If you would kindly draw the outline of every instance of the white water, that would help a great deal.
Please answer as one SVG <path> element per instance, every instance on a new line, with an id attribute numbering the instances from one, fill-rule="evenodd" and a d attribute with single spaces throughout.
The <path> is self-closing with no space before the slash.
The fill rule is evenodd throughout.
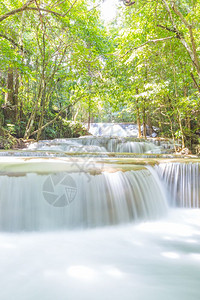
<path id="1" fill-rule="evenodd" d="M 57 299 L 62 300 L 105 300 L 200 300 L 200 283 L 200 210 L 173 210 L 166 218 L 156 222 L 150 222 L 133 225 L 120 226 L 81 231 L 64 231 L 45 233 L 0 234 L 0 264 L 1 300 L 53 300 Z"/>
<path id="2" fill-rule="evenodd" d="M 54 139 L 56 140 L 42 141 L 33 143 L 28 146 L 28 150 L 36 150 L 49 151 L 68 152 L 75 153 L 73 152 L 78 152 L 82 153 L 87 152 L 107 152 L 107 151 L 104 146 L 95 145 L 94 143 L 85 145 L 80 142 L 83 140 L 73 139 Z M 83 141 L 84 142 L 85 138 Z"/>
<path id="3" fill-rule="evenodd" d="M 141 140 L 135 141 L 126 141 L 125 139 L 121 138 L 89 137 L 85 138 L 69 139 L 58 139 L 46 141 L 41 141 L 37 143 L 33 143 L 28 146 L 28 150 L 54 151 L 63 152 L 78 152 L 82 153 L 87 152 L 100 152 L 98 153 L 104 152 L 137 153 L 160 153 L 165 152 L 163 146 L 156 146 L 152 141 L 145 142 L 139 141 Z"/>
<path id="4" fill-rule="evenodd" d="M 135 142 L 127 141 L 127 142 L 117 145 L 117 149 L 116 152 L 127 153 L 161 153 L 161 147 L 159 147 L 153 144 L 154 143 L 139 142 Z"/>
<path id="5" fill-rule="evenodd" d="M 35 160 L 27 161 L 8 162 L 1 163 L 0 190 L 0 230 L 10 231 L 31 230 L 50 230 L 76 228 L 85 228 L 105 226 L 146 220 L 154 220 L 163 216 L 167 211 L 168 204 L 173 206 L 192 207 L 192 208 L 199 207 L 200 199 L 200 178 L 199 174 L 200 170 L 198 163 L 176 163 L 160 164 L 154 168 L 150 167 L 138 166 L 135 170 L 123 172 L 117 170 L 117 166 L 121 168 L 120 165 L 108 165 L 101 169 L 101 164 L 85 166 L 88 160 L 76 161 L 64 161 L 60 160 L 40 161 Z M 99 173 L 94 173 L 97 169 Z"/>
<path id="6" fill-rule="evenodd" d="M 198 208 L 200 207 L 200 163 L 162 163 L 157 166 L 156 169 L 159 175 L 164 181 L 170 194 L 170 199 L 171 197 L 170 204 L 173 206 L 189 207 Z"/>
<path id="7" fill-rule="evenodd" d="M 32 143 L 28 146 L 28 150 L 54 151 L 59 152 L 78 152 L 82 153 L 89 152 L 94 152 L 98 153 L 107 152 L 134 153 L 153 153 L 158 154 L 162 153 L 173 152 L 174 146 L 170 141 L 167 142 L 163 140 L 145 139 L 137 139 L 138 132 L 137 125 L 133 124 L 99 123 L 91 123 L 89 132 L 93 135 L 89 136 L 77 138 L 71 138 L 48 140 L 40 141 L 36 143 Z"/>
<path id="8" fill-rule="evenodd" d="M 87 173 L 60 173 L 49 175 L 26 174 L 25 176 L 15 176 L 17 177 L 4 176 L 0 176 L 0 229 L 8 231 L 29 230 L 47 230 L 101 226 L 125 223 L 140 220 L 147 220 L 159 218 L 167 212 L 167 202 L 162 185 L 154 173 L 146 169 L 135 171 L 109 173 L 105 172 L 94 176 Z"/>
<path id="9" fill-rule="evenodd" d="M 133 137 L 137 137 L 138 135 L 138 130 L 137 125 L 133 124 L 127 124 L 109 123 L 91 123 L 90 126 L 89 132 L 94 136 L 107 136 L 112 137 L 110 136 L 121 137 L 128 137 L 132 136 Z"/>
<path id="10" fill-rule="evenodd" d="M 56 166 L 47 160 L 45 169 L 42 163 L 40 174 L 28 173 L 26 169 L 34 170 L 34 166 L 38 171 L 38 164 L 30 167 L 32 160 L 26 162 L 27 166 L 19 160 L 16 165 L 12 160 L 8 167 L 6 162 L 0 165 L 2 173 L 0 179 L 0 281 L 1 285 L 0 300 L 56 300 L 103 300 L 200 300 L 200 209 L 174 209 L 168 208 L 166 203 L 165 188 L 169 191 L 168 200 L 175 199 L 179 206 L 179 195 L 191 200 L 191 206 L 195 203 L 190 196 L 190 188 L 185 186 L 190 182 L 192 194 L 199 198 L 199 164 L 162 164 L 154 169 L 150 168 L 135 171 L 121 172 L 111 169 L 113 173 L 104 172 L 98 175 L 73 173 L 41 175 L 41 171 L 54 170 Z M 60 197 L 70 181 L 67 206 L 62 207 L 62 201 L 67 201 Z M 59 159 L 54 161 L 58 170 L 68 168 Z M 50 178 L 54 184 L 55 190 L 51 191 Z M 71 179 L 66 184 L 64 180 L 68 175 Z M 53 194 L 58 194 L 60 198 L 52 198 Z M 171 186 L 173 193 L 173 199 L 171 195 Z"/>

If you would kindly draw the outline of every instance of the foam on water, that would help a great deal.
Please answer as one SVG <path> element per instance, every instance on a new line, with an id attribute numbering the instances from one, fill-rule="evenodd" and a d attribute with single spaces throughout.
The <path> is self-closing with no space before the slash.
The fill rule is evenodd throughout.
<path id="1" fill-rule="evenodd" d="M 200 300 L 200 291 L 199 287 L 200 277 L 200 252 L 199 248 L 200 240 L 200 210 L 174 210 L 169 214 L 167 218 L 160 221 L 143 223 L 136 225 L 109 227 L 84 231 L 66 231 L 43 233 L 0 234 L 0 266 L 1 300 L 12 300 L 16 299 L 25 300 L 47 299 L 52 300 L 86 300 L 91 299 L 100 300 L 104 299 L 113 300 L 130 300 L 134 299 L 141 300 Z"/>
<path id="2" fill-rule="evenodd" d="M 60 159 L 38 161 L 29 159 L 24 162 L 20 159 L 9 158 L 0 165 L 0 264 L 1 300 L 34 300 L 38 299 L 51 300 L 91 300 L 114 300 L 200 300 L 199 284 L 200 280 L 200 209 L 173 209 L 168 207 L 168 203 L 173 206 L 199 207 L 199 164 L 182 164 L 164 163 L 154 168 L 150 167 L 123 172 L 110 169 L 95 175 L 89 165 L 82 173 L 78 167 L 84 168 L 84 160 L 80 164 L 72 157 L 70 165 Z M 70 152 L 88 152 L 92 151 L 147 152 L 160 150 L 145 142 L 138 143 L 116 139 L 105 139 L 89 138 L 85 139 L 44 141 L 34 144 L 33 149 Z M 124 136 L 123 126 L 113 126 L 112 133 Z M 135 134 L 134 126 L 128 130 Z"/>

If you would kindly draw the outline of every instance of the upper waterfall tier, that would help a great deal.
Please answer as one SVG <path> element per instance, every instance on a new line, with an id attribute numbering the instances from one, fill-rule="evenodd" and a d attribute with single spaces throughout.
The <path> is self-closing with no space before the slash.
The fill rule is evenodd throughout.
<path id="1" fill-rule="evenodd" d="M 138 135 L 138 127 L 136 124 L 130 123 L 91 123 L 90 125 L 89 132 L 94 136 L 100 136 L 119 137 L 137 137 Z M 159 130 L 159 129 L 153 126 L 151 129 L 147 124 L 146 126 L 146 135 L 149 136 L 156 137 Z M 143 124 L 141 127 L 141 132 L 143 132 Z"/>
<path id="2" fill-rule="evenodd" d="M 81 153 L 90 153 L 94 152 L 101 153 L 109 152 L 126 153 L 155 153 L 157 154 L 169 152 L 173 148 L 173 144 L 169 143 L 166 143 L 166 141 L 146 140 L 130 138 L 118 138 L 98 137 L 89 136 L 85 137 L 69 139 L 59 139 L 43 141 L 40 141 L 36 143 L 33 143 L 28 146 L 28 150 L 54 151 L 58 152 Z"/>
<path id="3" fill-rule="evenodd" d="M 112 123 L 91 123 L 90 126 L 89 132 L 94 136 L 100 136 L 119 137 L 137 137 L 138 135 L 138 126 L 134 124 Z"/>

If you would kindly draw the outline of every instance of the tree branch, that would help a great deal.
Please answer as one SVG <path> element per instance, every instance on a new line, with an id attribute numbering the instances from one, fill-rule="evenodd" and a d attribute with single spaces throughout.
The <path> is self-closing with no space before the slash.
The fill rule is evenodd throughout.
<path id="1" fill-rule="evenodd" d="M 190 74 L 193 81 L 199 92 L 200 95 L 200 84 L 199 86 L 192 72 Z"/>
<path id="2" fill-rule="evenodd" d="M 23 6 L 17 9 L 11 11 L 1 16 L 0 17 L 0 22 L 4 20 L 9 17 L 18 13 L 20 13 L 26 10 L 38 11 L 40 13 L 41 11 L 46 12 L 58 17 L 65 17 L 71 10 L 74 7 L 75 3 L 79 0 L 75 0 L 67 11 L 66 13 L 62 14 L 58 13 L 58 12 L 47 9 L 42 8 L 38 7 L 30 7 L 28 6 L 36 1 L 34 0 L 28 0 Z"/>
<path id="3" fill-rule="evenodd" d="M 9 41 L 12 45 L 20 49 L 21 51 L 26 53 L 28 51 L 24 50 L 23 46 L 14 41 L 13 39 L 5 35 L 0 33 L 0 37 L 5 39 Z"/>
<path id="4" fill-rule="evenodd" d="M 150 40 L 144 43 L 139 46 L 129 49 L 122 57 L 122 58 L 132 51 L 135 50 L 139 49 L 139 48 L 143 47 L 148 44 L 153 43 L 161 42 L 175 38 L 177 38 L 177 36 L 169 36 L 171 37 L 159 38 L 161 39 Z"/>
<path id="5" fill-rule="evenodd" d="M 39 11 L 50 13 L 58 17 L 63 17 L 63 15 L 54 11 L 46 9 L 33 7 L 27 7 L 26 10 L 30 10 L 35 11 L 41 12 Z"/>
<path id="6" fill-rule="evenodd" d="M 57 119 L 62 113 L 63 112 L 66 110 L 69 105 L 69 104 L 65 106 L 64 105 L 64 109 L 63 107 L 60 112 L 53 118 L 55 119 L 53 119 L 41 127 L 36 130 L 29 135 L 31 136 L 35 134 L 38 133 L 39 130 L 41 130 L 41 131 L 48 126 L 55 122 Z M 75 103 L 76 103 L 83 97 L 79 97 Z"/>
<path id="7" fill-rule="evenodd" d="M 175 13 L 175 14 L 179 16 L 181 20 L 187 28 L 189 30 L 191 45 L 192 43 L 192 51 L 190 50 L 192 54 L 193 62 L 196 67 L 199 76 L 200 78 L 200 64 L 198 58 L 196 47 L 195 41 L 192 28 L 192 25 L 187 22 L 187 21 L 182 14 L 178 9 L 174 1 L 173 0 L 172 8 Z"/>
<path id="8" fill-rule="evenodd" d="M 177 28 L 174 21 L 170 8 L 166 0 L 161 0 L 164 2 L 165 6 L 166 9 L 170 17 L 170 19 L 175 31 L 178 32 Z"/>
<path id="9" fill-rule="evenodd" d="M 66 13 L 61 16 L 64 17 L 65 17 L 74 6 L 75 4 L 78 0 L 75 0 L 71 6 L 67 11 Z"/>
<path id="10" fill-rule="evenodd" d="M 48 126 L 55 122 L 57 119 L 61 114 L 67 107 L 66 107 L 60 111 L 56 116 L 56 117 L 44 125 L 40 128 L 31 133 L 30 136 L 32 136 L 37 133 L 38 133 L 39 130 L 41 130 L 41 131 Z"/>
<path id="11" fill-rule="evenodd" d="M 67 1 L 65 0 L 59 0 L 57 1 L 51 5 L 51 8 L 53 8 L 60 5 L 61 4 Z"/>
<path id="12" fill-rule="evenodd" d="M 182 14 L 178 9 L 173 0 L 171 6 L 173 10 L 175 13 L 176 14 L 180 17 L 181 21 L 185 24 L 186 27 L 189 27 L 191 25 L 186 21 L 188 20 L 185 20 L 184 16 Z"/>
<path id="13" fill-rule="evenodd" d="M 23 11 L 27 9 L 28 6 L 34 2 L 34 0 L 28 0 L 22 7 L 11 11 L 5 14 L 0 17 L 0 22 L 13 15 Z"/>
<path id="14" fill-rule="evenodd" d="M 168 31 L 172 32 L 177 33 L 176 30 L 162 25 L 157 24 L 159 25 L 156 26 L 167 30 Z"/>
<path id="15" fill-rule="evenodd" d="M 192 30 L 192 26 L 187 22 L 182 14 L 178 9 L 175 4 L 175 1 L 170 1 L 170 7 L 169 6 L 166 0 L 162 0 L 168 13 L 170 17 L 170 19 L 175 31 L 176 31 L 179 38 L 182 44 L 185 48 L 189 55 L 192 62 L 197 72 L 200 79 L 200 66 L 199 61 L 197 55 L 195 42 Z M 182 35 L 181 35 L 176 26 L 176 24 L 171 11 L 170 9 L 171 8 L 175 13 L 175 14 L 179 16 L 181 20 L 184 24 L 189 30 L 190 36 L 190 40 L 192 45 L 192 49 L 190 46 L 186 41 Z"/>

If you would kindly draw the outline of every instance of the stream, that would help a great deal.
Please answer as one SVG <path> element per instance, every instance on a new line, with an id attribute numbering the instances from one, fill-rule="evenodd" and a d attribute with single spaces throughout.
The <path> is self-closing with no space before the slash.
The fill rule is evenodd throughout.
<path id="1" fill-rule="evenodd" d="M 0 279 L 1 285 L 0 300 L 56 300 L 93 300 L 122 300 L 200 300 L 200 159 L 196 157 L 183 158 L 173 155 L 173 143 L 155 139 L 137 140 L 137 127 L 98 125 L 92 127 L 94 136 L 71 139 L 60 139 L 31 143 L 27 148 L 20 151 L 0 151 Z"/>

